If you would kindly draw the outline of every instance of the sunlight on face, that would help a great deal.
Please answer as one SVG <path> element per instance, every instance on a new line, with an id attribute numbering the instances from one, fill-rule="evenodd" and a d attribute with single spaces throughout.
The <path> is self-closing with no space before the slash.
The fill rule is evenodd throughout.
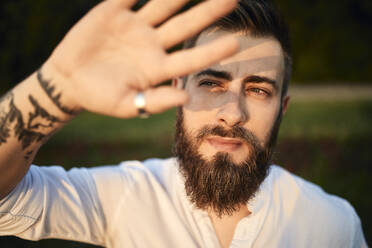
<path id="1" fill-rule="evenodd" d="M 195 137 L 200 129 L 206 126 L 220 126 L 229 131 L 235 126 L 239 126 L 254 133 L 261 145 L 265 145 L 281 106 L 281 93 L 284 69 L 284 57 L 279 42 L 270 37 L 260 38 L 254 37 L 249 34 L 235 33 L 241 47 L 239 52 L 233 56 L 207 69 L 189 76 L 185 89 L 190 94 L 190 102 L 184 106 L 184 124 L 187 131 Z M 209 160 L 218 152 L 224 152 L 229 154 L 235 163 L 239 163 L 247 158 L 250 154 L 250 145 L 238 137 L 225 137 L 217 135 L 209 135 L 203 139 L 198 148 L 198 152 L 204 159 Z M 199 38 L 196 45 L 201 45 L 227 34 L 225 31 L 203 32 Z"/>

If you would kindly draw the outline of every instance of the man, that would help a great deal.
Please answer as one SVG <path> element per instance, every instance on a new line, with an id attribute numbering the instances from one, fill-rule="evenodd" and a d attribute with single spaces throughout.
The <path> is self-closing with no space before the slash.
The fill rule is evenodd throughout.
<path id="1" fill-rule="evenodd" d="M 286 28 L 271 2 L 260 0 L 241 1 L 233 13 L 210 26 L 218 18 L 234 8 L 234 1 L 220 0 L 207 1 L 187 12 L 164 22 L 169 16 L 184 4 L 184 0 L 153 0 L 135 14 L 127 9 L 133 0 L 109 0 L 98 5 L 71 30 L 38 72 L 32 75 L 1 99 L 0 166 L 0 233 L 29 239 L 58 238 L 74 240 L 110 247 L 366 247 L 358 216 L 347 201 L 327 194 L 318 187 L 295 176 L 276 166 L 270 166 L 270 159 L 281 119 L 288 105 L 287 87 L 291 71 L 291 56 Z M 179 104 L 176 133 L 175 158 L 163 160 L 129 161 L 117 166 L 65 171 L 60 167 L 45 167 L 29 166 L 36 152 L 49 136 L 82 110 L 124 118 L 159 112 Z M 166 49 L 187 38 L 186 48 L 194 47 L 174 54 L 166 54 Z M 168 78 L 174 78 L 172 87 L 152 87 Z"/>

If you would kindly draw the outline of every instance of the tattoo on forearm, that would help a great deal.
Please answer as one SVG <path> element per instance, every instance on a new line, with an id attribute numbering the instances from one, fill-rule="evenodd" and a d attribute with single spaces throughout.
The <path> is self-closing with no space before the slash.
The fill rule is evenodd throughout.
<path id="1" fill-rule="evenodd" d="M 35 110 L 34 111 L 29 113 L 29 118 L 27 126 L 27 129 L 32 130 L 36 130 L 40 128 L 49 128 L 53 127 L 54 123 L 59 122 L 61 121 L 58 118 L 54 116 L 49 114 L 45 109 L 41 107 L 37 101 L 33 96 L 29 95 L 29 100 L 33 106 Z M 40 120 L 36 119 L 39 117 L 43 118 Z"/>
<path id="2" fill-rule="evenodd" d="M 11 91 L 7 95 L 0 99 L 0 146 L 6 143 L 11 136 L 13 134 L 22 145 L 22 149 L 26 150 L 29 146 L 35 142 L 39 142 L 48 137 L 51 132 L 55 129 L 56 123 L 61 123 L 62 121 L 58 118 L 48 113 L 45 109 L 41 107 L 37 100 L 30 94 L 28 98 L 33 108 L 33 110 L 28 113 L 28 119 L 27 124 L 24 120 L 21 112 L 14 103 L 14 97 Z M 33 151 L 26 151 L 25 158 L 28 159 L 33 153 Z"/>
<path id="3" fill-rule="evenodd" d="M 75 110 L 74 110 L 62 105 L 61 101 L 60 103 L 61 93 L 54 94 L 55 88 L 49 81 L 44 79 L 41 72 L 41 70 L 40 68 L 37 72 L 37 78 L 39 82 L 39 83 L 49 97 L 58 108 L 63 112 L 70 115 L 75 115 L 79 112 Z"/>

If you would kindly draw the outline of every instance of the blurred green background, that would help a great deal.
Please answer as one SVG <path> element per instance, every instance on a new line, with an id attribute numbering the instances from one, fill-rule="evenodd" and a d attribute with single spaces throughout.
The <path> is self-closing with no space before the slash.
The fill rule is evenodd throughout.
<path id="1" fill-rule="evenodd" d="M 301 176 L 323 187 L 324 191 L 344 197 L 352 204 L 360 216 L 368 243 L 372 243 L 372 184 L 371 180 L 372 144 L 372 64 L 370 47 L 372 43 L 372 0 L 277 0 L 278 4 L 290 25 L 294 56 L 294 74 L 291 92 L 293 96 L 291 105 L 283 120 L 275 159 L 276 163 Z M 154 116 L 146 120 L 136 119 L 122 120 L 85 113 L 76 118 L 46 144 L 37 155 L 35 163 L 40 165 L 61 164 L 67 169 L 74 166 L 91 166 L 117 163 L 123 160 L 171 156 L 175 115 L 175 110 L 171 110 L 163 114 Z M 40 66 L 72 25 L 87 11 L 100 1 L 94 0 L 77 0 L 70 2 L 58 0 L 23 0 L 19 1 L 3 0 L 0 4 L 0 13 L 2 20 L 0 24 L 0 94 L 4 93 Z M 91 247 L 93 246 L 68 241 L 50 240 L 36 242 L 26 241 L 11 237 L 0 237 L 0 247 L 56 247 Z M 190 6 L 199 1 L 191 1 Z"/>

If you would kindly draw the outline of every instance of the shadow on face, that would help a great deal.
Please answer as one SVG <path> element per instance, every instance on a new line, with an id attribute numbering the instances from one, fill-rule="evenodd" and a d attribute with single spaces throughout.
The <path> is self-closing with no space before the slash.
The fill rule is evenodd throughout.
<path id="1" fill-rule="evenodd" d="M 280 97 L 282 86 L 282 81 L 281 74 L 278 70 L 278 63 L 280 63 L 281 57 L 279 56 L 268 56 L 264 57 L 256 58 L 245 60 L 235 61 L 231 61 L 222 65 L 219 64 L 200 72 L 189 76 L 188 80 L 185 87 L 190 94 L 191 99 L 190 104 L 183 106 L 190 111 L 209 111 L 235 101 L 243 94 L 244 96 L 244 84 L 251 83 L 255 83 L 263 85 L 268 79 L 272 82 L 274 82 L 273 89 L 274 96 Z M 211 96 L 214 100 L 222 94 L 212 94 L 208 95 L 197 87 L 200 82 L 207 79 L 211 80 L 215 83 L 221 83 L 226 84 L 220 92 L 224 91 L 224 101 L 209 101 Z M 230 90 L 231 86 L 228 86 L 228 84 L 232 85 L 231 81 L 235 81 L 239 84 L 237 90 Z M 212 74 L 202 77 L 198 76 L 198 74 L 203 74 L 207 71 L 219 72 L 212 76 Z M 253 82 L 248 82 L 247 78 L 252 76 L 256 77 L 257 81 Z M 217 75 L 218 73 L 226 75 L 228 76 Z M 259 80 L 264 80 L 260 82 L 258 82 Z"/>

